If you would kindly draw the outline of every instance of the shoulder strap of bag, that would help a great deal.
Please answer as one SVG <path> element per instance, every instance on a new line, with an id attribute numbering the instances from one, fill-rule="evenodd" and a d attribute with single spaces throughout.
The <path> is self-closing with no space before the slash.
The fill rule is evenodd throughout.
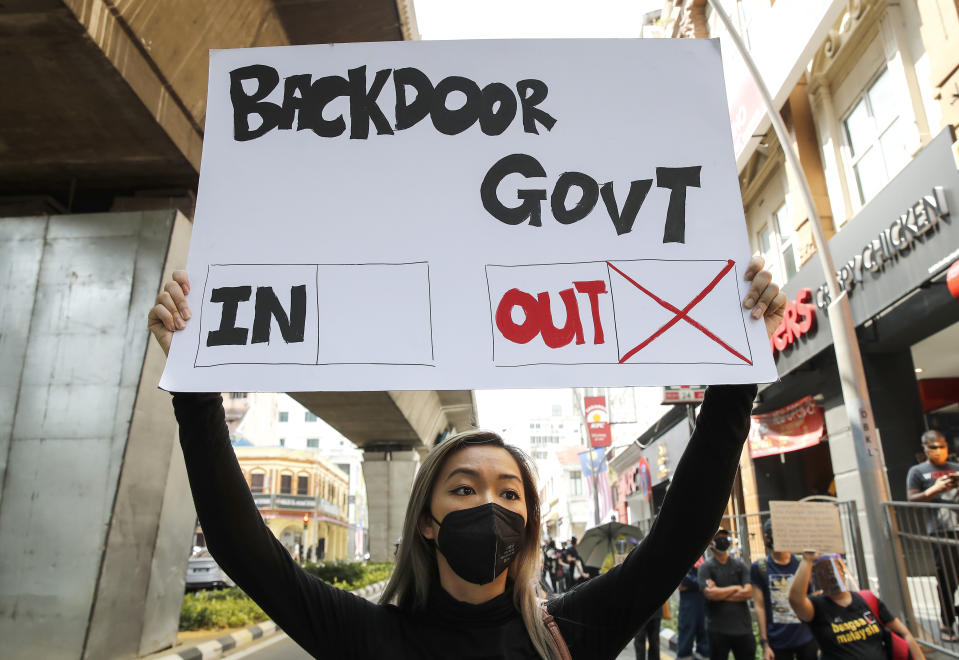
<path id="1" fill-rule="evenodd" d="M 559 652 L 559 657 L 555 660 L 572 660 L 571 654 L 559 628 L 555 621 L 553 616 L 549 614 L 544 605 L 543 610 L 543 621 L 552 638 L 555 645 Z"/>
<path id="2" fill-rule="evenodd" d="M 895 632 L 890 629 L 881 620 L 878 609 L 878 599 L 872 591 L 867 589 L 857 592 L 863 599 L 875 617 L 877 622 L 887 629 L 891 636 L 892 646 L 892 656 L 893 660 L 906 660 L 912 658 L 907 641 Z"/>

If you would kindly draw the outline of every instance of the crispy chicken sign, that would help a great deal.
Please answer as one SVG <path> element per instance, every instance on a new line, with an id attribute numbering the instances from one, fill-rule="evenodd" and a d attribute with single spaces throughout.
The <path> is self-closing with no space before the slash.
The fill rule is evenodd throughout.
<path id="1" fill-rule="evenodd" d="M 211 55 L 208 106 L 199 196 L 188 266 L 194 319 L 175 339 L 161 386 L 168 389 L 269 391 L 478 388 L 772 381 L 777 376 L 763 326 L 741 308 L 749 251 L 730 136 L 718 42 L 701 39 L 421 42 L 307 46 L 214 51 Z"/>

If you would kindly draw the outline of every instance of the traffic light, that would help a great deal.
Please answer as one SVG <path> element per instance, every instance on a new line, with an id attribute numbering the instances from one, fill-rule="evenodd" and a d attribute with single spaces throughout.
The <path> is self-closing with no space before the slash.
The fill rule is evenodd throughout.
<path id="1" fill-rule="evenodd" d="M 307 531 L 309 519 L 309 515 L 310 514 L 306 513 L 303 516 L 303 529 Z"/>

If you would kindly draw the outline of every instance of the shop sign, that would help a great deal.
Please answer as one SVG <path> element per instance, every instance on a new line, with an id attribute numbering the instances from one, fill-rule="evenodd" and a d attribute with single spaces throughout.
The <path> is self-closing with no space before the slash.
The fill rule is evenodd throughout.
<path id="1" fill-rule="evenodd" d="M 953 297 L 959 299 L 959 261 L 957 261 L 947 270 L 947 285 L 950 292 Z"/>
<path id="2" fill-rule="evenodd" d="M 268 494 L 253 494 L 255 504 L 258 509 L 268 509 L 272 508 L 272 496 Z"/>
<path id="3" fill-rule="evenodd" d="M 909 256 L 915 242 L 933 229 L 943 217 L 947 217 L 950 213 L 943 186 L 934 186 L 930 194 L 924 195 L 913 203 L 874 238 L 866 244 L 836 272 L 840 289 L 846 291 L 851 295 L 856 286 L 862 286 L 864 282 L 863 275 L 864 271 L 879 274 L 884 273 L 886 268 L 895 264 L 899 258 Z M 815 298 L 816 305 L 821 309 L 827 306 L 830 302 L 827 283 L 822 283 L 817 290 Z M 935 237 L 938 233 L 934 232 L 930 236 Z"/>
<path id="4" fill-rule="evenodd" d="M 702 403 L 706 388 L 703 386 L 665 386 L 663 390 L 662 405 L 674 404 L 695 403 Z"/>
<path id="5" fill-rule="evenodd" d="M 611 445 L 611 434 L 605 396 L 584 397 L 584 406 L 586 410 L 586 416 L 589 439 L 591 447 L 603 447 Z"/>
<path id="6" fill-rule="evenodd" d="M 754 459 L 759 457 L 799 450 L 818 444 L 825 431 L 824 409 L 817 405 L 810 395 L 776 411 L 752 416 L 748 441 L 750 457 Z"/>
<path id="7" fill-rule="evenodd" d="M 815 327 L 816 311 L 816 306 L 811 303 L 811 289 L 802 287 L 794 300 L 787 302 L 784 312 L 784 318 L 774 331 L 769 340 L 775 357 L 778 351 L 783 351 L 788 346 L 810 331 Z"/>

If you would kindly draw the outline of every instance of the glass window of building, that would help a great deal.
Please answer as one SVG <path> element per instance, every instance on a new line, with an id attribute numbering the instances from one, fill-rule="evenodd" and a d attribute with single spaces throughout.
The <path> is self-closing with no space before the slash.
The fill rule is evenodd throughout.
<path id="1" fill-rule="evenodd" d="M 252 493 L 264 493 L 264 481 L 265 475 L 262 473 L 254 473 L 250 475 L 250 488 Z"/>
<path id="2" fill-rule="evenodd" d="M 285 447 L 285 438 L 280 438 L 279 441 L 279 446 L 282 447 L 280 448 Z"/>
<path id="3" fill-rule="evenodd" d="M 319 438 L 307 438 L 306 442 L 307 448 L 314 449 L 318 449 L 319 445 Z"/>
<path id="4" fill-rule="evenodd" d="M 288 422 L 289 420 L 289 413 L 285 411 L 280 411 L 279 414 L 278 421 L 281 422 Z"/>
<path id="5" fill-rule="evenodd" d="M 784 283 L 797 273 L 797 260 L 795 254 L 795 248 L 794 231 L 788 214 L 786 204 L 782 204 L 773 213 L 769 221 L 759 230 L 759 240 L 761 253 L 766 263 L 766 267 L 775 275 L 777 280 Z"/>
<path id="6" fill-rule="evenodd" d="M 316 422 L 317 420 L 317 416 L 313 413 L 309 411 L 305 411 L 305 416 L 304 414 L 305 422 Z"/>
<path id="7" fill-rule="evenodd" d="M 582 475 L 580 471 L 570 472 L 570 496 L 578 496 L 583 494 L 582 483 Z"/>
<path id="8" fill-rule="evenodd" d="M 855 182 L 860 204 L 870 201 L 909 160 L 909 133 L 904 119 L 898 115 L 899 102 L 893 79 L 886 68 L 860 96 L 842 124 L 848 145 Z"/>
<path id="9" fill-rule="evenodd" d="M 297 476 L 297 495 L 308 495 L 308 476 Z"/>
<path id="10" fill-rule="evenodd" d="M 285 474 L 280 476 L 280 494 L 292 494 L 292 475 Z"/>
<path id="11" fill-rule="evenodd" d="M 230 395 L 230 399 L 243 399 L 247 398 L 247 393 L 245 392 L 231 392 Z"/>

